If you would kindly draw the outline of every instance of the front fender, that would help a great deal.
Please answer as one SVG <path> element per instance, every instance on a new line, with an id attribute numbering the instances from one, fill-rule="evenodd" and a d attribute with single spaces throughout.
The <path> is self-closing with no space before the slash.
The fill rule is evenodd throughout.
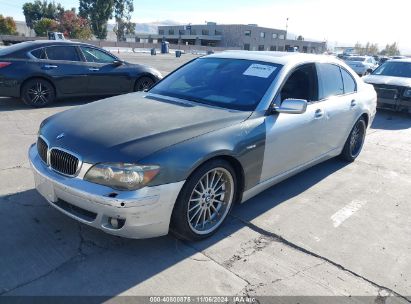
<path id="1" fill-rule="evenodd" d="M 244 173 L 244 185 L 245 191 L 257 184 L 260 179 L 264 155 L 265 141 L 265 132 L 264 117 L 260 117 L 247 120 L 235 125 L 219 130 L 208 133 L 174 145 L 157 152 L 142 160 L 138 163 L 147 164 L 155 164 L 161 167 L 160 172 L 149 186 L 152 186 L 186 180 L 197 168 L 210 159 L 220 156 L 227 156 L 235 158 L 240 164 Z"/>

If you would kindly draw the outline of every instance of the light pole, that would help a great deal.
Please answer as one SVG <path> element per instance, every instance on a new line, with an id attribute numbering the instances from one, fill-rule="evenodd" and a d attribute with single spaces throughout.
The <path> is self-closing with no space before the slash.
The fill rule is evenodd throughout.
<path id="1" fill-rule="evenodd" d="M 288 27 L 288 23 L 289 19 L 287 16 L 286 21 L 286 28 L 285 39 L 287 39 Z"/>

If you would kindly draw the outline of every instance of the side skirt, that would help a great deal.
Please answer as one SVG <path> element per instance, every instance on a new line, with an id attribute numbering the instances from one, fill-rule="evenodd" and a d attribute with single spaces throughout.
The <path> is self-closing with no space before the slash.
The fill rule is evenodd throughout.
<path id="1" fill-rule="evenodd" d="M 265 190 L 282 181 L 307 169 L 318 164 L 334 157 L 341 153 L 341 149 L 337 148 L 330 151 L 307 163 L 287 171 L 271 178 L 267 180 L 261 182 L 252 188 L 244 192 L 241 203 L 243 203 L 253 197 Z"/>

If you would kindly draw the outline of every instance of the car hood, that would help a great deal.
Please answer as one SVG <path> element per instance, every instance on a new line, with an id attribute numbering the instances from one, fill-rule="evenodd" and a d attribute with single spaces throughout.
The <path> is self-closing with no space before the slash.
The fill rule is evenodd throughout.
<path id="1" fill-rule="evenodd" d="M 411 78 L 401 77 L 386 76 L 378 75 L 369 75 L 362 78 L 366 83 L 375 84 L 393 85 L 396 86 L 411 87 Z"/>
<path id="2" fill-rule="evenodd" d="M 135 162 L 151 154 L 164 148 L 203 134 L 227 127 L 245 120 L 250 116 L 251 112 L 236 111 L 212 107 L 176 100 L 172 101 L 151 96 L 146 93 L 132 93 L 102 100 L 59 113 L 45 120 L 42 124 L 40 133 L 49 142 L 50 146 L 60 147 L 73 152 L 81 156 L 84 162 L 92 163 L 103 162 Z"/>

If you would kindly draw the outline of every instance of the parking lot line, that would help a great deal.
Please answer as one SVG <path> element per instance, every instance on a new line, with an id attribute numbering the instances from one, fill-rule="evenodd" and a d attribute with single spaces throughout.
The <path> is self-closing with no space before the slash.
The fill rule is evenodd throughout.
<path id="1" fill-rule="evenodd" d="M 354 200 L 339 210 L 330 217 L 333 222 L 334 229 L 335 228 L 336 228 L 349 218 L 356 212 L 362 208 L 367 202 L 368 201 L 362 201 Z"/>

